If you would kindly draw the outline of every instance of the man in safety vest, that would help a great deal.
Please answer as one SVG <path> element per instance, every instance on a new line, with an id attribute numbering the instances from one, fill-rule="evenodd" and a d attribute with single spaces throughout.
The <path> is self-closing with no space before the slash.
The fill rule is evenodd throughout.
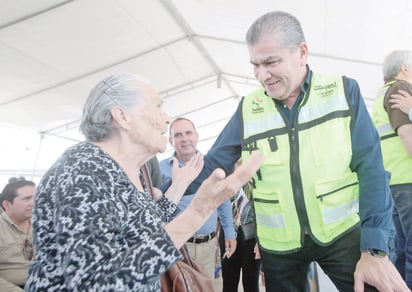
<path id="1" fill-rule="evenodd" d="M 405 280 L 409 288 L 412 289 L 412 123 L 409 119 L 407 114 L 398 109 L 392 108 L 389 100 L 392 94 L 402 90 L 412 94 L 412 52 L 407 50 L 395 50 L 386 56 L 383 63 L 382 70 L 385 83 L 379 92 L 373 108 L 373 120 L 377 128 L 381 141 L 381 146 L 385 169 L 391 173 L 390 186 L 394 202 L 393 219 L 396 232 L 395 239 L 395 248 L 396 256 L 395 265 Z"/>
<path id="2" fill-rule="evenodd" d="M 285 12 L 275 11 L 263 15 L 254 22 L 246 34 L 246 41 L 255 76 L 263 86 L 244 97 L 238 108 L 205 157 L 205 167 L 191 187 L 195 189 L 208 174 L 217 167 L 221 167 L 228 173 L 239 158 L 246 162 L 251 151 L 257 148 L 266 159 L 254 177 L 254 204 L 256 215 L 257 235 L 267 291 L 308 291 L 307 272 L 312 261 L 318 262 L 340 291 L 362 291 L 375 288 L 387 291 L 409 291 L 397 270 L 388 257 L 388 236 L 392 223 L 391 213 L 393 205 L 389 187 L 389 174 L 384 170 L 378 134 L 368 113 L 356 81 L 346 77 L 320 74 L 311 71 L 307 64 L 308 48 L 300 23 L 295 17 Z"/>

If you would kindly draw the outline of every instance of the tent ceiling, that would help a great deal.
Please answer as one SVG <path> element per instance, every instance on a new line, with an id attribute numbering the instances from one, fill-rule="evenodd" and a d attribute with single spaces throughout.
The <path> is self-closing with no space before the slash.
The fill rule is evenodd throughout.
<path id="1" fill-rule="evenodd" d="M 303 1 L 293 0 L 285 1 L 259 0 L 252 2 L 245 0 L 85 0 L 69 1 L 47 0 L 0 0 L 0 125 L 26 129 L 49 136 L 68 138 L 71 142 L 82 139 L 77 130 L 83 102 L 94 85 L 103 78 L 116 72 L 123 71 L 137 73 L 150 81 L 164 99 L 166 112 L 172 117 L 184 115 L 192 119 L 198 126 L 201 140 L 199 148 L 206 151 L 235 109 L 240 97 L 256 87 L 243 36 L 252 21 L 265 12 L 273 10 L 284 10 L 293 13 L 300 19 L 307 38 L 310 53 L 309 62 L 313 69 L 334 73 L 340 73 L 357 79 L 368 106 L 373 102 L 374 96 L 381 82 L 381 61 L 390 50 L 410 48 L 412 37 L 412 2 L 408 0 L 396 0 L 388 2 L 323 0 Z"/>

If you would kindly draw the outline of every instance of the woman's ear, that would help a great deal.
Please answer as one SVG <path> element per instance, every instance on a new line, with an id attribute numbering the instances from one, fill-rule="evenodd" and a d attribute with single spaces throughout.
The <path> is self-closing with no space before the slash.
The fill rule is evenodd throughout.
<path id="1" fill-rule="evenodd" d="M 129 113 L 125 111 L 122 107 L 118 106 L 114 106 L 111 110 L 111 114 L 114 121 L 116 121 L 119 126 L 126 129 L 130 129 L 130 117 Z"/>

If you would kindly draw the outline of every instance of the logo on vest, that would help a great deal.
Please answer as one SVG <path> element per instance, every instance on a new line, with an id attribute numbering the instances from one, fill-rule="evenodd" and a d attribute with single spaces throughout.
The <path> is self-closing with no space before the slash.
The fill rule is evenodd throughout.
<path id="1" fill-rule="evenodd" d="M 260 113 L 264 112 L 264 108 L 261 105 L 263 102 L 262 98 L 261 100 L 257 95 L 252 102 L 253 107 L 252 108 L 252 113 Z"/>
<path id="2" fill-rule="evenodd" d="M 322 85 L 315 85 L 313 90 L 317 91 L 321 91 L 319 92 L 316 93 L 319 94 L 323 97 L 327 96 L 332 94 L 337 87 L 337 86 L 336 82 L 331 82 L 333 83 Z"/>

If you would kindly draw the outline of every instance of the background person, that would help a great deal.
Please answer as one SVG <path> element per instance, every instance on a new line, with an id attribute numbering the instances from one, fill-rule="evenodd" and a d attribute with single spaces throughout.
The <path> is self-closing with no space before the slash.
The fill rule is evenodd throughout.
<path id="1" fill-rule="evenodd" d="M 27 276 L 28 271 L 33 255 L 32 230 L 31 218 L 32 214 L 33 202 L 36 190 L 35 183 L 21 177 L 19 178 L 11 178 L 8 183 L 4 188 L 0 196 L 0 202 L 1 206 L 4 211 L 0 216 L 0 291 L 23 291 Z"/>
<path id="2" fill-rule="evenodd" d="M 25 287 L 26 291 L 160 291 L 160 275 L 181 258 L 179 249 L 209 217 L 213 210 L 251 178 L 263 159 L 255 151 L 253 160 L 231 176 L 224 178 L 223 170 L 217 170 L 203 183 L 188 208 L 175 218 L 176 205 L 190 181 L 197 175 L 203 164 L 202 156 L 197 155 L 183 168 L 178 168 L 176 162 L 173 172 L 178 184 L 172 184 L 165 196 L 160 193 L 153 199 L 141 175 L 137 175 L 144 164 L 157 153 L 165 151 L 167 140 L 163 135 L 167 129 L 169 118 L 161 108 L 162 100 L 149 84 L 133 74 L 121 73 L 109 77 L 98 83 L 89 95 L 84 105 L 80 128 L 87 140 L 67 149 L 45 174 L 38 187 L 33 212 L 33 234 L 36 253 Z"/>
<path id="3" fill-rule="evenodd" d="M 252 198 L 253 184 L 249 182 L 239 190 L 236 196 L 231 197 L 232 202 L 233 218 L 236 229 L 236 238 L 237 244 L 235 252 L 227 258 L 224 241 L 224 231 L 220 229 L 219 238 L 221 259 L 223 286 L 223 292 L 234 292 L 238 291 L 239 282 L 241 277 L 242 288 L 246 292 L 259 292 L 260 256 L 256 254 L 257 246 L 255 216 Z"/>
<path id="4" fill-rule="evenodd" d="M 228 174 L 241 155 L 243 163 L 247 162 L 250 151 L 257 149 L 267 158 L 254 177 L 255 188 L 253 193 L 257 227 L 257 235 L 267 291 L 308 291 L 307 273 L 311 262 L 316 260 L 340 291 L 363 291 L 369 284 L 383 291 L 409 291 L 397 270 L 387 257 L 389 232 L 392 225 L 392 211 L 393 203 L 390 194 L 388 173 L 384 170 L 378 135 L 367 110 L 356 81 L 344 76 L 327 75 L 311 71 L 308 65 L 308 47 L 299 21 L 291 14 L 275 10 L 260 17 L 251 25 L 246 35 L 246 42 L 255 76 L 262 87 L 244 97 L 238 108 L 205 157 L 205 168 L 193 184 L 191 191 L 216 167 L 222 167 Z"/>
<path id="5" fill-rule="evenodd" d="M 229 257 L 235 252 L 236 246 L 235 232 L 233 222 L 231 205 L 229 200 L 227 200 L 217 208 L 207 220 L 204 225 L 199 228 L 193 236 L 189 238 L 186 245 L 190 255 L 196 259 L 202 266 L 211 278 L 214 279 L 215 274 L 216 258 L 211 256 L 216 253 L 217 247 L 216 234 L 219 216 L 225 235 L 225 247 Z M 172 156 L 159 162 L 163 181 L 167 186 L 172 182 L 172 171 L 174 158 L 178 159 L 179 167 L 183 166 L 187 163 L 198 153 L 197 146 L 199 136 L 192 121 L 183 117 L 179 117 L 172 121 L 169 127 L 169 143 L 175 150 Z M 179 202 L 178 205 L 179 210 L 183 210 L 187 208 L 194 197 L 194 194 L 186 192 Z"/>
<path id="6" fill-rule="evenodd" d="M 412 53 L 408 50 L 395 50 L 386 56 L 382 65 L 383 77 L 385 83 L 379 92 L 373 108 L 373 119 L 379 133 L 381 140 L 381 146 L 385 169 L 389 171 L 391 175 L 390 180 L 390 186 L 394 202 L 393 219 L 396 232 L 395 237 L 395 248 L 396 254 L 395 265 L 405 280 L 409 288 L 412 289 L 412 123 L 406 114 L 399 109 L 391 107 L 389 100 L 392 94 L 402 90 L 412 94 Z"/>

